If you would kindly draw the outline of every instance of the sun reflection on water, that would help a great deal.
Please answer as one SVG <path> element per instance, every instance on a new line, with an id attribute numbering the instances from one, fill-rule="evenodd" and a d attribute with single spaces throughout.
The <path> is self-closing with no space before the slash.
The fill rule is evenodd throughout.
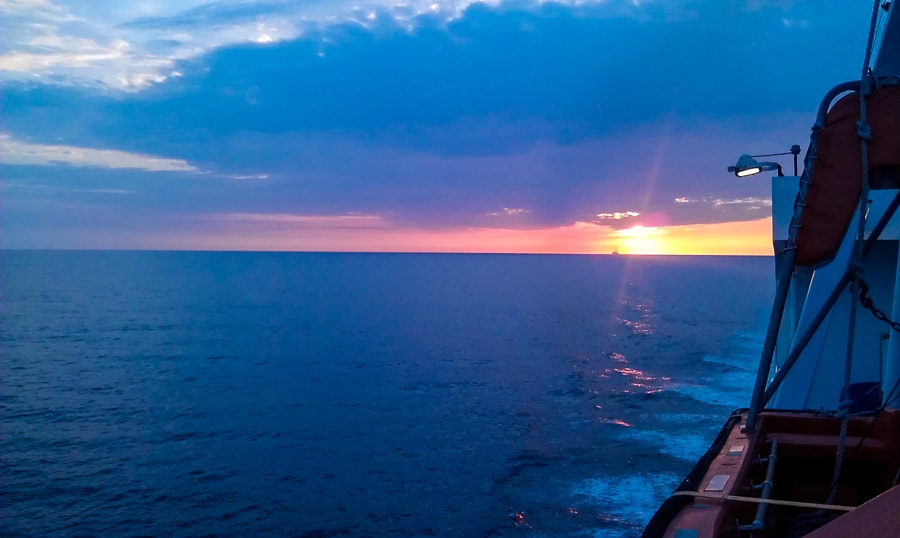
<path id="1" fill-rule="evenodd" d="M 645 321 L 639 320 L 640 321 L 635 321 L 619 318 L 618 322 L 619 321 L 622 323 L 632 331 L 632 333 L 637 334 L 646 335 L 653 334 L 653 326 Z"/>
<path id="2" fill-rule="evenodd" d="M 630 381 L 628 386 L 637 389 L 645 389 L 641 391 L 647 394 L 657 393 L 665 390 L 666 386 L 671 383 L 671 378 L 664 376 L 657 377 L 648 374 L 641 370 L 628 367 L 615 368 L 605 369 L 601 376 L 609 378 L 612 373 L 616 373 Z M 632 389 L 625 389 L 621 392 L 630 393 Z"/>
<path id="3" fill-rule="evenodd" d="M 595 370 L 591 373 L 597 381 L 602 383 L 606 388 L 603 392 L 611 396 L 631 394 L 656 394 L 671 388 L 672 383 L 670 377 L 653 375 L 646 371 L 631 366 L 625 355 L 618 352 L 606 352 L 606 358 L 616 364 L 606 368 Z M 595 403 L 594 407 L 600 416 L 595 417 L 595 422 L 630 428 L 634 426 L 632 418 L 617 416 L 610 416 L 604 412 L 603 406 Z"/>
<path id="4" fill-rule="evenodd" d="M 629 329 L 632 334 L 641 335 L 650 335 L 655 333 L 655 328 L 657 315 L 655 302 L 646 295 L 646 291 L 641 289 L 633 282 L 626 281 L 622 283 L 616 308 L 616 321 Z"/>
<path id="5" fill-rule="evenodd" d="M 606 424 L 610 424 L 617 425 L 630 428 L 634 425 L 619 419 L 598 417 L 597 422 Z"/>

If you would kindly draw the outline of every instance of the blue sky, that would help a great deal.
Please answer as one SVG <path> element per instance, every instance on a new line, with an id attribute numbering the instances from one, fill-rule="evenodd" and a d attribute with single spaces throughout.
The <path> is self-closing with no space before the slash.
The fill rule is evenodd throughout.
<path id="1" fill-rule="evenodd" d="M 738 182 L 724 171 L 740 153 L 785 151 L 796 142 L 804 147 L 819 97 L 835 83 L 859 77 L 870 6 L 842 1 L 696 1 L 674 0 L 546 2 L 518 1 L 477 3 L 462 1 L 399 2 L 289 1 L 98 1 L 2 0 L 0 160 L 2 243 L 9 247 L 150 248 L 267 248 L 310 250 L 405 250 L 404 242 L 450 234 L 464 251 L 466 232 L 483 238 L 495 231 L 541 234 L 548 230 L 579 229 L 603 236 L 624 228 L 704 225 L 762 219 L 770 213 L 768 180 Z"/>

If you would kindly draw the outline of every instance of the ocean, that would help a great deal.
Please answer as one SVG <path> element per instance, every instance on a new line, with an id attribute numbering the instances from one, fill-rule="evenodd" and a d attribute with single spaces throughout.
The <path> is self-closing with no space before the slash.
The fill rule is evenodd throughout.
<path id="1" fill-rule="evenodd" d="M 402 254 L 48 251 L 1 251 L 0 270 L 0 536 L 279 536 L 302 537 L 375 536 L 639 536 L 644 524 L 702 454 L 733 408 L 747 406 L 773 291 L 774 272 L 772 258 Z"/>

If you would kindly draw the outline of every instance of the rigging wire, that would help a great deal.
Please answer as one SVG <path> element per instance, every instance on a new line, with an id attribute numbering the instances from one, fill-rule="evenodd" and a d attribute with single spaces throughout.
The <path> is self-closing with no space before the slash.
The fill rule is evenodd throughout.
<path id="1" fill-rule="evenodd" d="M 873 43 L 877 43 L 877 49 L 880 51 L 883 40 L 883 36 L 888 22 L 890 9 L 893 3 L 891 0 L 887 0 L 880 4 L 881 9 L 877 16 L 878 20 L 873 38 Z"/>
<path id="2" fill-rule="evenodd" d="M 777 156 L 790 155 L 793 153 L 791 152 L 783 152 L 779 153 L 761 154 L 751 155 L 751 157 L 764 157 Z"/>
<path id="3" fill-rule="evenodd" d="M 857 133 L 860 143 L 862 167 L 861 190 L 859 201 L 859 220 L 851 270 L 856 273 L 851 284 L 851 300 L 847 351 L 838 413 L 841 418 L 840 434 L 831 486 L 825 504 L 831 504 L 836 496 L 844 457 L 850 407 L 849 392 L 851 381 L 852 358 L 856 324 L 857 303 L 855 297 L 861 270 L 862 245 L 864 241 L 867 211 L 869 203 L 870 190 L 868 168 L 868 142 L 871 138 L 871 129 L 867 121 L 866 102 L 872 90 L 872 81 L 870 65 L 881 0 L 874 0 L 864 60 L 862 67 L 859 95 L 859 119 L 857 123 Z"/>

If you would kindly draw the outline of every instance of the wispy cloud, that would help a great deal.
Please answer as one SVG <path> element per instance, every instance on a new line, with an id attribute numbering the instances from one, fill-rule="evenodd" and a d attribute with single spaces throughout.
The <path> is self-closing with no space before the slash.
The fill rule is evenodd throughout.
<path id="1" fill-rule="evenodd" d="M 99 225 L 120 228 L 142 213 L 149 228 L 165 221 L 167 231 L 251 230 L 324 237 L 323 227 L 341 228 L 354 242 L 357 229 L 383 227 L 385 237 L 406 226 L 424 231 L 480 229 L 499 239 L 505 229 L 524 239 L 538 229 L 572 228 L 586 237 L 639 226 L 698 225 L 759 219 L 768 214 L 767 182 L 735 182 L 723 172 L 730 155 L 779 151 L 770 145 L 801 142 L 822 87 L 856 75 L 868 14 L 854 19 L 843 2 L 819 0 L 707 2 L 656 0 L 634 4 L 629 0 L 543 2 L 539 1 L 396 0 L 155 0 L 139 2 L 112 0 L 0 0 L 4 31 L 0 45 L 0 111 L 6 136 L 0 138 L 0 173 L 4 180 L 83 189 L 84 196 L 60 190 L 57 199 L 101 200 L 112 208 Z M 22 229 L 46 224 L 50 211 L 18 212 Z M 8 190 L 22 204 L 50 194 Z M 192 181 L 159 181 L 159 171 L 191 177 Z M 756 66 L 766 77 L 743 77 L 748 65 Z M 805 59 L 800 65 L 778 60 L 789 53 Z M 802 16 L 807 28 L 780 21 Z M 141 196 L 113 196 L 117 190 L 139 192 Z M 832 55 L 815 54 L 839 41 Z"/>
<path id="2" fill-rule="evenodd" d="M 509 208 L 505 207 L 500 211 L 492 211 L 485 214 L 488 216 L 505 216 L 512 217 L 524 215 L 531 213 L 531 210 L 522 208 Z"/>
<path id="3" fill-rule="evenodd" d="M 712 199 L 713 204 L 718 207 L 725 206 L 747 206 L 751 208 L 755 208 L 770 207 L 772 204 L 772 200 L 768 198 L 752 197 L 746 197 L 742 198 L 733 198 L 729 199 L 721 198 Z"/>
<path id="4" fill-rule="evenodd" d="M 381 215 L 348 214 L 344 215 L 315 215 L 272 213 L 225 213 L 202 217 L 222 221 L 233 221 L 251 223 L 270 223 L 309 228 L 383 228 L 388 224 Z"/>
<path id="5" fill-rule="evenodd" d="M 231 175 L 225 176 L 231 179 L 242 180 L 265 180 L 270 178 L 270 174 L 246 174 L 242 175 Z"/>
<path id="6" fill-rule="evenodd" d="M 390 0 L 349 1 L 345 0 L 278 0 L 260 1 L 238 0 L 161 0 L 139 3 L 98 0 L 87 2 L 72 0 L 1 0 L 0 11 L 4 19 L 4 39 L 0 47 L 0 70 L 9 78 L 37 79 L 47 83 L 89 85 L 99 84 L 119 90 L 140 90 L 180 75 L 176 63 L 200 56 L 220 47 L 246 43 L 268 44 L 281 42 L 334 25 L 355 26 L 369 30 L 385 26 L 412 29 L 423 23 L 445 22 L 455 19 L 473 0 L 410 0 L 400 3 Z"/>
<path id="7" fill-rule="evenodd" d="M 596 216 L 598 221 L 615 220 L 619 220 L 631 218 L 640 216 L 640 212 L 632 211 L 623 211 L 619 212 L 603 213 L 598 213 Z"/>
<path id="8" fill-rule="evenodd" d="M 706 197 L 695 197 L 681 196 L 674 199 L 675 204 L 705 204 L 720 208 L 729 207 L 745 206 L 749 208 L 756 209 L 767 207 L 771 207 L 772 203 L 771 198 L 755 197 L 728 198 Z"/>
<path id="9" fill-rule="evenodd" d="M 179 62 L 197 58 L 219 48 L 243 44 L 273 44 L 311 36 L 319 40 L 318 56 L 327 57 L 332 39 L 326 29 L 338 27 L 338 36 L 358 29 L 373 32 L 413 32 L 419 29 L 446 26 L 463 17 L 467 11 L 506 8 L 515 10 L 565 7 L 577 16 L 583 15 L 669 21 L 696 17 L 699 11 L 686 0 L 659 0 L 652 2 L 593 0 L 536 0 L 529 2 L 490 0 L 276 0 L 157 0 L 150 2 L 124 2 L 113 0 L 2 0 L 0 10 L 4 20 L 4 38 L 0 46 L 0 69 L 7 78 L 40 80 L 47 83 L 90 85 L 99 84 L 121 90 L 139 90 L 179 75 Z M 719 12 L 760 10 L 760 1 L 732 2 L 729 8 L 715 8 Z M 785 29 L 797 28 L 803 21 L 785 15 L 779 19 Z"/>
<path id="10" fill-rule="evenodd" d="M 200 172 L 197 168 L 182 160 L 131 153 L 117 150 L 95 149 L 64 145 L 34 144 L 18 140 L 5 133 L 0 135 L 0 155 L 2 155 L 2 163 L 8 165 L 42 165 L 51 166 L 63 164 L 72 166 L 123 169 L 136 169 L 153 172 Z"/>
<path id="11" fill-rule="evenodd" d="M 95 194 L 120 196 L 121 195 L 132 195 L 139 194 L 138 191 L 128 189 L 112 188 L 80 188 L 62 187 L 50 185 L 5 181 L 0 183 L 0 191 L 5 190 L 30 191 L 49 194 L 58 193 L 72 193 Z"/>

